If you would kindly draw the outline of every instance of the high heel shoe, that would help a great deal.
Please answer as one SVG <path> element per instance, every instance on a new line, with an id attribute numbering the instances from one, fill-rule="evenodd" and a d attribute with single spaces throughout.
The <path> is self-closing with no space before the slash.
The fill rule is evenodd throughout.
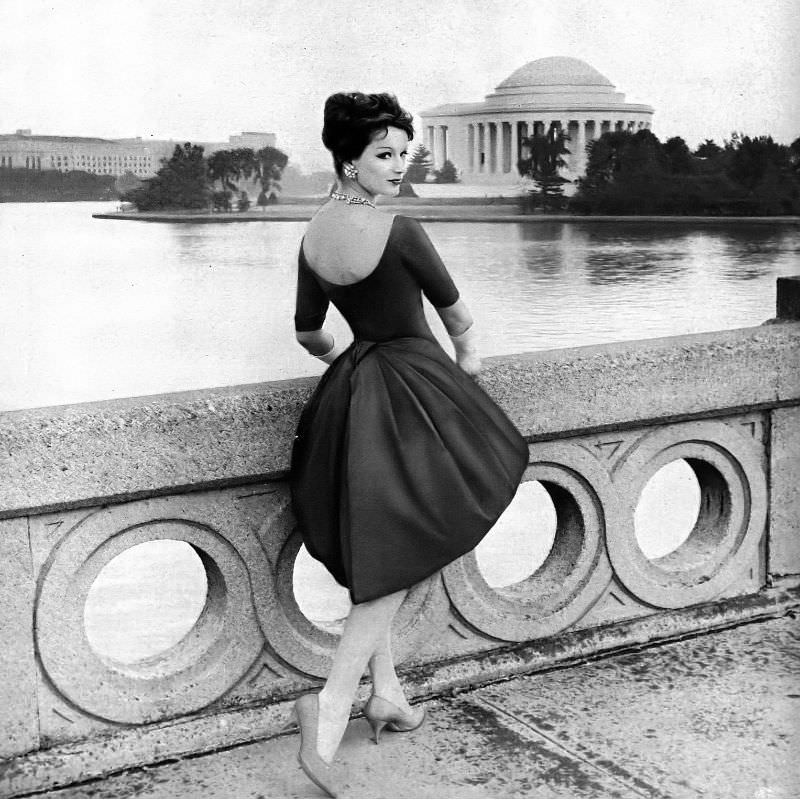
<path id="1" fill-rule="evenodd" d="M 419 728 L 425 720 L 426 712 L 423 707 L 418 716 L 405 712 L 389 701 L 373 693 L 364 708 L 363 712 L 373 731 L 375 744 L 379 743 L 380 734 L 385 727 L 393 732 L 410 732 Z"/>
<path id="2" fill-rule="evenodd" d="M 299 727 L 301 742 L 298 757 L 298 762 L 308 778 L 330 797 L 334 799 L 337 795 L 330 767 L 322 758 L 317 751 L 319 712 L 319 702 L 316 694 L 305 694 L 295 702 L 294 711 Z"/>

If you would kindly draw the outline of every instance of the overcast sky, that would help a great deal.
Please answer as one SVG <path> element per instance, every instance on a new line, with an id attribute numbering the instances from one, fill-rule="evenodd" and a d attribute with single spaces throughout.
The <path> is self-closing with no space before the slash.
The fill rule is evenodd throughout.
<path id="1" fill-rule="evenodd" d="M 305 169 L 328 167 L 329 160 L 318 139 L 325 96 L 339 90 L 392 91 L 412 113 L 445 102 L 478 102 L 519 66 L 544 56 L 563 55 L 584 59 L 612 81 L 629 102 L 644 102 L 655 107 L 653 130 L 661 139 L 681 134 L 692 147 L 708 136 L 720 142 L 736 129 L 753 136 L 768 133 L 787 144 L 800 135 L 800 0 L 403 0 L 57 0 L 1 0 L 3 36 L 0 52 L 0 133 L 30 127 L 34 133 L 112 137 L 134 136 L 226 141 L 229 134 L 247 130 L 275 131 L 279 146 Z"/>

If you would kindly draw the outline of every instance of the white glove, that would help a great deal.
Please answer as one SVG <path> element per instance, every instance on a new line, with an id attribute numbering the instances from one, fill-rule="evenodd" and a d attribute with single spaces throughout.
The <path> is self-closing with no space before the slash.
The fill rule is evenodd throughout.
<path id="1" fill-rule="evenodd" d="M 456 336 L 450 335 L 456 354 L 456 362 L 467 374 L 474 375 L 478 373 L 481 367 L 481 360 L 478 353 L 477 342 L 477 335 L 474 322 L 468 329 L 461 334 Z"/>
<path id="2" fill-rule="evenodd" d="M 332 338 L 332 344 L 329 351 L 321 355 L 313 356 L 327 365 L 331 365 L 346 348 L 346 347 L 337 344 L 335 339 Z"/>

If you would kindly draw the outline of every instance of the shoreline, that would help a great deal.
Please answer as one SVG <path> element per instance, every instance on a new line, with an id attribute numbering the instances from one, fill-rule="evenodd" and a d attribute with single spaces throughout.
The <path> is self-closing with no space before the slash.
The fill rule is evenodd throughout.
<path id="1" fill-rule="evenodd" d="M 544 223 L 551 222 L 581 222 L 598 223 L 617 222 L 683 224 L 727 224 L 734 223 L 795 225 L 800 224 L 800 216 L 741 217 L 735 216 L 643 215 L 594 215 L 526 213 L 510 209 L 511 203 L 483 204 L 458 204 L 418 203 L 380 204 L 382 210 L 395 213 L 405 213 L 421 221 L 438 222 Z M 96 219 L 166 223 L 214 224 L 261 222 L 292 222 L 309 221 L 317 209 L 319 204 L 299 203 L 273 207 L 265 211 L 214 213 L 206 211 L 163 211 L 141 212 L 132 211 L 97 213 L 91 215 Z"/>

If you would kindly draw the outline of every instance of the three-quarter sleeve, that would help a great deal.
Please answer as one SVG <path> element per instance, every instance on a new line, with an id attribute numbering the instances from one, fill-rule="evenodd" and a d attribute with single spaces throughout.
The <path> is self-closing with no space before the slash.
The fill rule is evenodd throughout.
<path id="1" fill-rule="evenodd" d="M 295 330 L 299 332 L 311 331 L 320 329 L 324 323 L 329 305 L 328 298 L 305 261 L 301 247 L 298 259 L 298 272 L 295 314 L 294 318 Z"/>
<path id="2" fill-rule="evenodd" d="M 434 307 L 441 308 L 453 305 L 459 298 L 459 291 L 424 229 L 417 220 L 402 217 L 402 244 L 403 260 L 407 268 L 416 278 L 424 294 Z"/>

